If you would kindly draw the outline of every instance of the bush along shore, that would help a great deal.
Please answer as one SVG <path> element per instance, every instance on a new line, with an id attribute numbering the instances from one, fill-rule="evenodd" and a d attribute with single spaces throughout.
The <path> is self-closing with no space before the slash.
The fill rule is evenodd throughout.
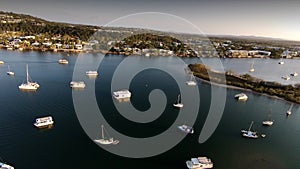
<path id="1" fill-rule="evenodd" d="M 241 75 L 237 75 L 232 72 L 227 72 L 223 73 L 214 71 L 207 67 L 203 64 L 190 64 L 189 67 L 195 76 L 201 79 L 213 82 L 214 83 L 228 85 L 242 88 L 247 89 L 249 89 L 256 92 L 270 95 L 279 97 L 292 102 L 300 104 L 300 84 L 292 85 L 283 85 L 277 82 L 272 82 L 264 81 L 264 80 L 253 77 L 248 74 Z"/>

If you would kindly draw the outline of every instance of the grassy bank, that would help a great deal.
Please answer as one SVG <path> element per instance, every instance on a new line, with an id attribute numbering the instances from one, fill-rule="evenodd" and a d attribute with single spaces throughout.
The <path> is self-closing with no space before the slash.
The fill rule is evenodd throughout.
<path id="1" fill-rule="evenodd" d="M 266 81 L 253 77 L 248 74 L 242 75 L 236 75 L 232 72 L 228 72 L 224 73 L 216 72 L 207 67 L 206 68 L 204 64 L 190 64 L 189 67 L 192 70 L 194 75 L 202 79 L 210 81 L 216 83 L 220 84 L 224 84 L 238 87 L 252 90 L 259 93 L 263 93 L 279 97 L 292 102 L 300 104 L 300 85 L 298 84 L 294 86 L 290 85 L 283 85 L 279 83 L 275 82 L 270 82 Z"/>

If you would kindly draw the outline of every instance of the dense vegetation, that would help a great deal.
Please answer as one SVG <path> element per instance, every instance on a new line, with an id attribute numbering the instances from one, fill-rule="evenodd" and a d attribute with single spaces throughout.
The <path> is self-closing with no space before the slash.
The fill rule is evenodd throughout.
<path id="1" fill-rule="evenodd" d="M 286 100 L 291 101 L 296 103 L 300 103 L 300 86 L 299 84 L 294 86 L 290 85 L 282 85 L 276 82 L 270 82 L 264 81 L 260 79 L 255 78 L 247 74 L 243 75 L 235 75 L 231 72 L 227 72 L 224 74 L 216 72 L 213 71 L 208 68 L 204 67 L 206 66 L 202 64 L 191 64 L 190 63 L 189 68 L 193 71 L 194 75 L 202 79 L 211 81 L 217 83 L 230 85 L 243 88 L 252 90 L 253 91 L 261 93 L 265 93 L 271 95 L 277 96 Z"/>
<path id="2" fill-rule="evenodd" d="M 20 19 L 20 22 L 14 23 L 6 23 L 0 22 L 0 32 L 5 31 L 19 31 L 23 33 L 25 34 L 23 35 L 30 35 L 47 34 L 51 36 L 56 35 L 62 35 L 60 36 L 68 35 L 72 37 L 77 37 L 81 39 L 79 40 L 87 41 L 94 33 L 97 29 L 100 29 L 100 27 L 94 26 L 78 25 L 65 23 L 51 22 L 38 18 L 27 15 L 10 13 L 2 12 L 0 12 L 0 14 L 4 15 L 8 15 L 13 17 L 13 19 Z M 6 19 L 2 19 L 0 20 L 4 20 Z"/>
<path id="3" fill-rule="evenodd" d="M 196 57 L 197 55 L 193 50 L 179 40 L 173 37 L 169 36 L 152 34 L 153 33 L 141 33 L 143 34 L 138 34 L 130 36 L 126 38 L 120 42 L 115 45 L 115 47 L 117 47 L 121 49 L 122 50 L 116 51 L 116 49 L 111 47 L 110 51 L 112 52 L 125 52 L 125 47 L 128 48 L 136 48 L 141 50 L 144 49 L 160 49 L 172 51 L 178 56 L 183 57 Z M 132 50 L 128 52 L 132 53 Z"/>

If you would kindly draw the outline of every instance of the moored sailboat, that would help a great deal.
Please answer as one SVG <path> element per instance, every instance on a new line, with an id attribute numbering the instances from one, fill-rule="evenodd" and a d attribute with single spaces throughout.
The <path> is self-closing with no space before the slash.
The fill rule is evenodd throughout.
<path id="1" fill-rule="evenodd" d="M 12 76 L 14 76 L 15 73 L 11 71 L 9 66 L 8 64 L 8 68 L 7 75 Z"/>
<path id="2" fill-rule="evenodd" d="M 101 125 L 101 139 L 95 139 L 94 142 L 105 145 L 114 144 L 114 145 L 119 143 L 119 140 L 114 140 L 114 138 L 110 137 L 109 138 L 105 138 L 104 131 L 104 127 L 105 126 Z"/>
<path id="3" fill-rule="evenodd" d="M 288 117 L 290 114 L 291 116 L 293 105 L 292 103 L 289 109 L 288 109 L 286 113 Z"/>
<path id="4" fill-rule="evenodd" d="M 251 67 L 250 66 L 249 72 L 254 72 L 255 71 L 254 66 L 254 62 L 252 62 Z"/>
<path id="5" fill-rule="evenodd" d="M 179 93 L 177 100 L 177 102 L 173 104 L 174 107 L 181 108 L 183 107 L 183 104 L 181 102 L 181 96 Z"/>
<path id="6" fill-rule="evenodd" d="M 254 139 L 258 138 L 258 136 L 257 132 L 253 131 L 251 131 L 252 125 L 253 125 L 253 121 L 252 121 L 250 126 L 248 130 L 241 130 L 242 136 L 248 138 L 256 138 Z"/>
<path id="7" fill-rule="evenodd" d="M 20 90 L 36 90 L 41 86 L 36 82 L 32 82 L 30 81 L 30 77 L 28 71 L 28 65 L 26 65 L 26 81 L 27 81 L 26 83 L 22 83 L 19 87 Z"/>
<path id="8" fill-rule="evenodd" d="M 190 79 L 189 81 L 186 81 L 186 84 L 189 86 L 196 86 L 197 84 L 195 80 L 195 76 L 194 78 L 193 74 L 191 74 Z"/>
<path id="9" fill-rule="evenodd" d="M 265 120 L 261 123 L 265 126 L 272 126 L 274 122 L 275 121 L 271 120 L 270 116 L 271 116 L 269 112 L 268 119 Z"/>

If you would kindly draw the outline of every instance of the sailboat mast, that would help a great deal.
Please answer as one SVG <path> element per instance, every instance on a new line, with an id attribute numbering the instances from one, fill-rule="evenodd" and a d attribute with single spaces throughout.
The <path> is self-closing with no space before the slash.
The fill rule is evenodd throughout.
<path id="1" fill-rule="evenodd" d="M 29 79 L 28 68 L 28 64 L 26 64 L 26 78 L 27 76 L 26 80 L 27 78 L 27 83 L 29 83 Z"/>
<path id="2" fill-rule="evenodd" d="M 253 125 L 253 121 L 252 121 L 250 126 L 248 130 L 249 131 L 251 131 L 252 125 Z"/>
<path id="3" fill-rule="evenodd" d="M 293 106 L 293 105 L 292 103 L 289 109 L 289 111 L 291 111 Z"/>
<path id="4" fill-rule="evenodd" d="M 102 131 L 102 139 L 104 139 L 104 127 L 105 126 L 101 125 Z"/>

